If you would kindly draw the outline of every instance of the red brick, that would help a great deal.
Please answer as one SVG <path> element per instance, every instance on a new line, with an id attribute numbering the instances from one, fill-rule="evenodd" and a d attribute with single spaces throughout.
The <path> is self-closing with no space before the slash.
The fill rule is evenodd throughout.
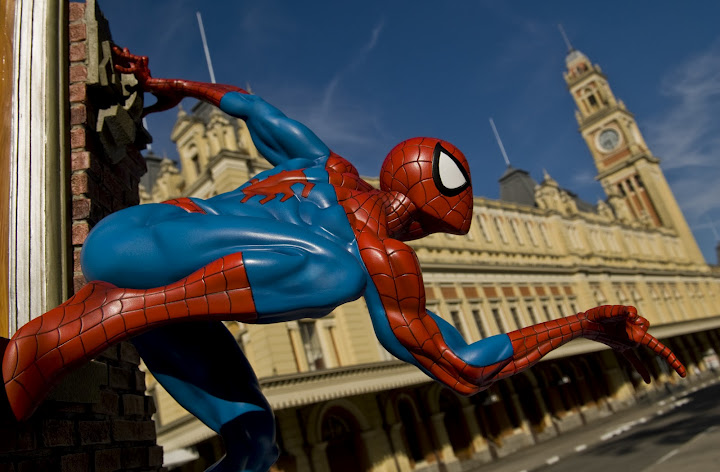
<path id="1" fill-rule="evenodd" d="M 131 363 L 136 365 L 140 365 L 140 356 L 136 348 L 131 343 L 127 342 L 120 343 L 120 360 Z"/>
<path id="2" fill-rule="evenodd" d="M 69 100 L 72 102 L 81 102 L 87 99 L 86 87 L 85 83 L 79 82 L 81 83 L 75 83 L 70 85 L 69 90 Z"/>
<path id="3" fill-rule="evenodd" d="M 69 5 L 69 21 L 76 21 L 84 19 L 85 9 L 85 3 L 81 3 L 71 2 Z"/>
<path id="4" fill-rule="evenodd" d="M 113 472 L 121 470 L 121 454 L 122 450 L 118 448 L 119 449 L 108 449 L 100 450 L 95 452 L 95 472 Z"/>
<path id="5" fill-rule="evenodd" d="M 87 67 L 82 64 L 76 64 L 70 66 L 69 78 L 71 83 L 78 82 L 86 82 L 88 75 Z"/>
<path id="6" fill-rule="evenodd" d="M 163 462 L 163 446 L 150 446 L 148 453 L 149 457 L 148 464 L 149 466 L 154 467 L 162 466 Z"/>
<path id="7" fill-rule="evenodd" d="M 45 420 L 42 425 L 42 442 L 44 446 L 48 447 L 67 446 L 71 446 L 75 444 L 75 425 L 73 421 L 65 420 L 59 420 L 51 419 L 49 420 Z"/>
<path id="8" fill-rule="evenodd" d="M 148 447 L 131 447 L 129 448 L 124 448 L 121 457 L 123 469 L 128 470 L 147 466 L 148 462 Z"/>
<path id="9" fill-rule="evenodd" d="M 127 394 L 122 395 L 123 415 L 126 416 L 143 416 L 145 413 L 145 404 L 144 397 L 139 395 Z"/>
<path id="10" fill-rule="evenodd" d="M 77 454 L 72 454 L 66 455 L 61 457 L 61 472 L 90 472 L 90 463 L 88 454 L 84 453 L 79 453 Z"/>
<path id="11" fill-rule="evenodd" d="M 72 201 L 72 220 L 78 220 L 87 219 L 90 215 L 91 205 L 91 201 L 86 198 L 81 198 Z"/>
<path id="12" fill-rule="evenodd" d="M 75 125 L 86 124 L 88 116 L 86 107 L 82 104 L 76 104 L 71 106 L 70 113 L 70 124 Z"/>
<path id="13" fill-rule="evenodd" d="M 114 389 L 127 390 L 133 390 L 135 383 L 133 372 L 118 367 L 110 366 L 109 369 L 109 386 Z"/>
<path id="14" fill-rule="evenodd" d="M 73 271 L 76 272 L 80 272 L 82 271 L 81 264 L 81 260 L 80 258 L 81 254 L 81 250 L 79 249 L 75 249 L 73 253 Z"/>
<path id="15" fill-rule="evenodd" d="M 110 435 L 110 423 L 107 421 L 79 421 L 78 426 L 80 437 L 80 441 L 81 445 L 94 444 L 109 444 L 111 440 Z"/>
<path id="16" fill-rule="evenodd" d="M 36 457 L 36 458 L 19 463 L 17 468 L 18 472 L 29 472 L 48 471 L 57 470 L 59 465 L 59 457 Z"/>
<path id="17" fill-rule="evenodd" d="M 84 275 L 80 274 L 78 275 L 74 275 L 73 278 L 73 288 L 74 292 L 72 293 L 76 293 L 82 289 L 87 283 L 87 281 Z"/>
<path id="18" fill-rule="evenodd" d="M 91 162 L 90 157 L 90 153 L 86 151 L 73 151 L 71 154 L 71 170 L 75 171 L 80 170 L 86 170 L 90 168 Z"/>
<path id="19" fill-rule="evenodd" d="M 72 244 L 76 245 L 82 244 L 86 239 L 89 232 L 89 225 L 85 222 L 75 222 L 72 227 Z"/>
<path id="20" fill-rule="evenodd" d="M 100 395 L 100 402 L 96 403 L 92 405 L 92 410 L 94 413 L 115 416 L 119 415 L 119 395 L 113 391 L 107 390 L 101 390 Z M 107 353 L 109 349 L 104 352 Z"/>
<path id="21" fill-rule="evenodd" d="M 85 129 L 82 127 L 79 127 L 72 129 L 70 133 L 71 137 L 71 149 L 85 148 L 87 143 Z"/>
<path id="22" fill-rule="evenodd" d="M 99 355 L 107 359 L 116 361 L 119 360 L 118 347 L 118 345 L 115 345 L 108 348 Z"/>
<path id="23" fill-rule="evenodd" d="M 135 371 L 135 390 L 139 392 L 144 392 L 146 389 L 145 376 L 145 372 L 137 371 Z"/>
<path id="24" fill-rule="evenodd" d="M 69 38 L 71 42 L 84 41 L 87 37 L 86 29 L 86 25 L 82 23 L 77 24 L 69 25 Z"/>
<path id="25" fill-rule="evenodd" d="M 87 173 L 83 171 L 74 173 L 71 177 L 71 191 L 72 195 L 78 196 L 89 193 L 90 187 L 90 179 Z"/>
<path id="26" fill-rule="evenodd" d="M 10 453 L 14 453 L 36 449 L 35 436 L 31 423 L 22 423 L 12 428 L 4 427 L 0 429 L 0 454 Z"/>
<path id="27" fill-rule="evenodd" d="M 148 417 L 151 416 L 156 413 L 157 410 L 155 402 L 153 397 L 147 396 L 146 395 L 145 400 L 146 404 L 145 409 L 146 414 Z"/>
<path id="28" fill-rule="evenodd" d="M 71 62 L 75 62 L 84 61 L 87 57 L 87 52 L 86 45 L 83 41 L 78 43 L 74 43 L 70 45 L 69 52 L 69 58 Z"/>

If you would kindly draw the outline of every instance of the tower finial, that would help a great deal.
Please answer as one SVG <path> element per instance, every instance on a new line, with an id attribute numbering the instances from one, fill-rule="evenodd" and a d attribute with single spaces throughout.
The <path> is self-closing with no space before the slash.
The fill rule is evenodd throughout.
<path id="1" fill-rule="evenodd" d="M 496 139 L 504 159 L 507 166 L 510 167 L 510 162 L 507 155 L 502 142 L 500 138 L 492 118 L 489 118 L 490 123 L 494 133 Z"/>
<path id="2" fill-rule="evenodd" d="M 570 42 L 564 29 L 562 25 L 563 24 L 558 24 L 558 27 L 563 37 L 565 43 L 568 48 L 568 52 L 570 52 L 574 51 L 574 49 Z"/>

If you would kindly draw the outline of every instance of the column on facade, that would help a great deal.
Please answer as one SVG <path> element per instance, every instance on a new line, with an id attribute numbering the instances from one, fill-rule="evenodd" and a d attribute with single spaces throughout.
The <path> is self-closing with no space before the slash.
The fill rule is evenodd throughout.
<path id="1" fill-rule="evenodd" d="M 451 444 L 449 438 L 444 422 L 445 413 L 439 412 L 430 416 L 432 432 L 436 442 L 436 447 L 444 464 L 449 471 L 454 470 L 453 465 L 454 464 L 460 465 L 458 459 L 455 455 Z"/>
<path id="2" fill-rule="evenodd" d="M 673 342 L 677 347 L 677 351 L 674 352 L 678 358 L 685 366 L 689 375 L 693 376 L 706 369 L 702 366 L 701 366 L 692 347 L 692 340 L 686 335 L 673 338 Z"/>
<path id="3" fill-rule="evenodd" d="M 370 470 L 373 472 L 397 472 L 397 467 L 393 456 L 393 452 L 389 445 L 387 436 L 382 429 L 374 429 L 360 433 L 361 437 L 368 455 L 368 458 L 372 468 Z"/>
<path id="4" fill-rule="evenodd" d="M 479 459 L 489 458 L 489 448 L 487 440 L 483 435 L 475 413 L 476 407 L 465 398 L 461 399 L 463 415 L 467 425 L 471 438 L 473 450 L 473 457 Z"/>
<path id="5" fill-rule="evenodd" d="M 295 460 L 295 472 L 312 472 L 313 470 L 306 449 L 302 427 L 297 419 L 296 410 L 291 409 L 281 410 L 275 412 L 278 428 L 277 435 L 282 438 L 282 445 L 285 453 L 289 454 Z"/>
<path id="6" fill-rule="evenodd" d="M 325 441 L 311 445 L 310 452 L 310 456 L 312 463 L 314 467 L 314 472 L 335 472 L 330 470 L 330 466 L 327 455 L 328 442 Z"/>
<path id="7" fill-rule="evenodd" d="M 395 459 L 399 472 L 406 472 L 412 470 L 409 453 L 406 449 L 403 439 L 403 426 L 402 421 L 388 426 L 388 434 L 390 438 L 391 445 L 394 452 Z"/>
<path id="8" fill-rule="evenodd" d="M 624 374 L 617 361 L 616 357 L 612 351 L 607 350 L 600 353 L 600 358 L 603 366 L 605 381 L 606 379 L 610 395 L 609 402 L 612 409 L 617 409 L 617 406 L 625 406 L 634 402 L 633 394 L 634 390 L 632 383 Z"/>

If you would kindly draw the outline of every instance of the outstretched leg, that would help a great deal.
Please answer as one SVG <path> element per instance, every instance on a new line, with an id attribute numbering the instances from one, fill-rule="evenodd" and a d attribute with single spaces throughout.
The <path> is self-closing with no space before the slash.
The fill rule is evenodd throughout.
<path id="1" fill-rule="evenodd" d="M 274 463 L 279 454 L 275 443 L 275 427 L 274 418 L 269 405 L 261 392 L 256 376 L 239 346 L 222 322 L 193 322 L 167 326 L 136 337 L 132 340 L 151 373 L 176 401 L 223 438 L 227 454 L 209 470 L 216 472 L 233 471 L 264 472 Z"/>

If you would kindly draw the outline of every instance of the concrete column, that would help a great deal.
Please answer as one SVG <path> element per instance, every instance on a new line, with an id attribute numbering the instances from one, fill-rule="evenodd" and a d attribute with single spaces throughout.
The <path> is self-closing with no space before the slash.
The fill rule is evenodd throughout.
<path id="1" fill-rule="evenodd" d="M 278 429 L 277 434 L 282 437 L 284 448 L 289 454 L 295 458 L 297 472 L 312 472 L 312 467 L 305 447 L 302 427 L 299 423 L 294 409 L 280 410 L 275 413 L 277 419 Z"/>
<path id="2" fill-rule="evenodd" d="M 381 429 L 374 429 L 368 431 L 362 432 L 361 435 L 365 448 L 368 454 L 368 458 L 371 464 L 371 472 L 398 472 L 393 456 L 392 451 L 389 446 L 387 437 Z"/>
<path id="3" fill-rule="evenodd" d="M 326 451 L 328 444 L 327 442 L 322 442 L 312 445 L 310 453 L 311 459 L 314 466 L 314 472 L 332 472 L 328 460 Z"/>
<path id="4" fill-rule="evenodd" d="M 542 430 L 535 432 L 534 436 L 536 443 L 557 435 L 558 432 L 553 422 L 550 414 L 539 387 L 533 387 L 533 394 L 542 415 L 542 423 L 541 421 Z"/>
<path id="5" fill-rule="evenodd" d="M 406 451 L 405 444 L 403 440 L 403 424 L 399 422 L 389 426 L 389 434 L 392 448 L 395 452 L 395 458 L 399 472 L 407 472 L 412 470 L 410 462 L 410 451 Z"/>
<path id="6" fill-rule="evenodd" d="M 483 436 L 475 414 L 475 405 L 470 404 L 462 408 L 464 417 L 470 434 L 474 451 L 473 456 L 474 459 L 484 462 L 489 462 L 492 458 L 487 441 Z"/>
<path id="7" fill-rule="evenodd" d="M 687 369 L 689 376 L 694 376 L 705 370 L 705 366 L 696 364 L 694 357 L 689 351 L 686 336 L 679 336 L 674 339 L 675 345 L 678 346 L 678 352 L 675 352 L 676 355 L 685 366 Z"/>
<path id="8" fill-rule="evenodd" d="M 608 401 L 614 411 L 627 407 L 634 403 L 634 390 L 630 381 L 623 373 L 613 353 L 609 351 L 605 351 L 601 353 L 605 377 L 611 394 Z"/>
<path id="9" fill-rule="evenodd" d="M 440 412 L 430 416 L 433 433 L 437 443 L 437 449 L 439 450 L 440 456 L 448 472 L 455 472 L 461 470 L 461 466 L 456 456 L 455 455 L 444 424 L 445 413 Z"/>

